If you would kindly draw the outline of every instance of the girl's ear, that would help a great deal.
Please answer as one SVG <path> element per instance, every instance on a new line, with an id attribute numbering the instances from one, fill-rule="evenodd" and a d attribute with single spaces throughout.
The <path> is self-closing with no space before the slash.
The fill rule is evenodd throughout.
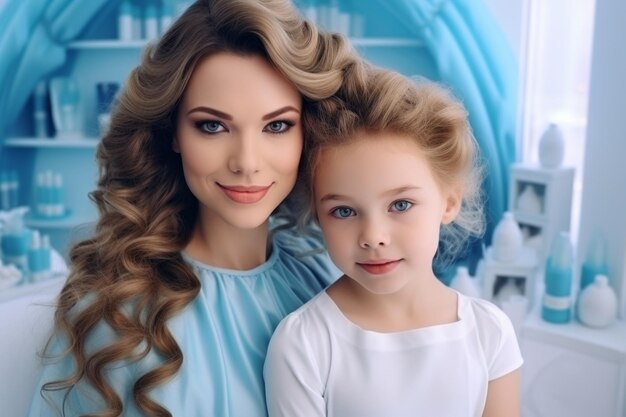
<path id="1" fill-rule="evenodd" d="M 452 222 L 457 216 L 460 210 L 462 201 L 463 193 L 463 188 L 460 186 L 455 186 L 450 189 L 445 200 L 444 205 L 445 203 L 444 211 L 442 215 L 442 224 L 448 224 Z"/>
<path id="2" fill-rule="evenodd" d="M 174 136 L 172 142 L 172 150 L 177 153 L 180 153 L 180 150 L 177 138 L 178 137 Z"/>

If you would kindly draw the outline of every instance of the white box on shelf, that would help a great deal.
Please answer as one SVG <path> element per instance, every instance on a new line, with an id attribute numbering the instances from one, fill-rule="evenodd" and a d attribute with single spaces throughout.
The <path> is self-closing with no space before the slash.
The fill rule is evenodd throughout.
<path id="1" fill-rule="evenodd" d="M 560 232 L 570 232 L 573 186 L 575 169 L 570 167 L 550 168 L 544 168 L 538 165 L 522 164 L 518 163 L 511 166 L 509 194 L 509 207 L 523 232 L 527 244 L 535 248 L 543 261 L 548 254 L 553 238 Z"/>
<path id="2" fill-rule="evenodd" d="M 492 247 L 487 248 L 484 258 L 480 262 L 477 273 L 481 280 L 481 290 L 483 298 L 494 302 L 498 305 L 498 298 L 503 287 L 507 281 L 513 281 L 515 286 L 519 289 L 519 294 L 528 299 L 528 309 L 532 308 L 534 303 L 536 283 L 536 278 L 538 270 L 537 256 L 535 250 L 529 247 L 523 247 L 520 255 L 514 262 L 502 262 L 498 261 L 493 258 Z"/>

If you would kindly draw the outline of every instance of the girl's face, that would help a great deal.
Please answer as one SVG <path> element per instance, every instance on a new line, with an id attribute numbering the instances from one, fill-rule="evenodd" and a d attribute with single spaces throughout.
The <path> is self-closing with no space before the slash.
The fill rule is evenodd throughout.
<path id="1" fill-rule="evenodd" d="M 440 225 L 452 221 L 458 210 L 459 200 L 456 194 L 442 191 L 432 173 L 428 163 L 412 139 L 390 133 L 372 134 L 361 133 L 357 138 L 348 144 L 324 149 L 319 157 L 313 180 L 315 211 L 331 257 L 337 266 L 350 278 L 372 293 L 377 294 L 393 294 L 406 287 L 409 283 L 426 275 L 433 276 L 432 261 L 438 246 Z"/>
<path id="2" fill-rule="evenodd" d="M 181 156 L 185 179 L 190 189 L 200 202 L 200 214 L 205 222 L 216 222 L 243 229 L 254 228 L 264 224 L 274 209 L 284 200 L 295 184 L 303 143 L 301 120 L 301 94 L 265 60 L 258 56 L 242 56 L 229 53 L 218 53 L 205 58 L 195 69 L 185 92 L 178 114 L 178 122 L 173 147 Z"/>

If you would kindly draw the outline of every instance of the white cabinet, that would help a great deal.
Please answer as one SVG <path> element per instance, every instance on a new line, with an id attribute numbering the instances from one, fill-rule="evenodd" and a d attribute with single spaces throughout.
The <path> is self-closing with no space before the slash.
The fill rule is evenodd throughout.
<path id="1" fill-rule="evenodd" d="M 561 231 L 566 232 L 570 231 L 573 185 L 575 169 L 566 167 L 549 169 L 533 165 L 513 164 L 511 168 L 511 174 L 509 194 L 509 206 L 521 228 L 527 242 L 536 248 L 541 255 L 547 255 L 554 237 Z M 531 240 L 536 243 L 528 242 Z"/>
<path id="2" fill-rule="evenodd" d="M 608 328 L 596 329 L 586 327 L 576 322 L 561 325 L 548 323 L 541 320 L 538 308 L 533 310 L 522 327 L 520 342 L 524 363 L 522 370 L 522 417 L 626 417 L 626 322 L 618 322 Z"/>

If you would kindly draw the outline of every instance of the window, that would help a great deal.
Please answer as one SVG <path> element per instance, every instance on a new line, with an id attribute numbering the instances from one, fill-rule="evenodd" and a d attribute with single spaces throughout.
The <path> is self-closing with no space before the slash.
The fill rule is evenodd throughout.
<path id="1" fill-rule="evenodd" d="M 576 167 L 573 196 L 571 235 L 574 241 L 577 240 L 580 212 L 585 144 L 587 108 L 591 63 L 595 0 L 578 0 L 574 2 L 567 0 L 526 0 L 526 21 L 524 25 L 526 35 L 522 47 L 522 69 L 520 73 L 522 82 L 521 103 L 521 144 L 519 157 L 523 162 L 538 163 L 538 145 L 540 137 L 550 123 L 556 123 L 560 128 L 565 139 L 565 153 L 563 165 Z"/>

